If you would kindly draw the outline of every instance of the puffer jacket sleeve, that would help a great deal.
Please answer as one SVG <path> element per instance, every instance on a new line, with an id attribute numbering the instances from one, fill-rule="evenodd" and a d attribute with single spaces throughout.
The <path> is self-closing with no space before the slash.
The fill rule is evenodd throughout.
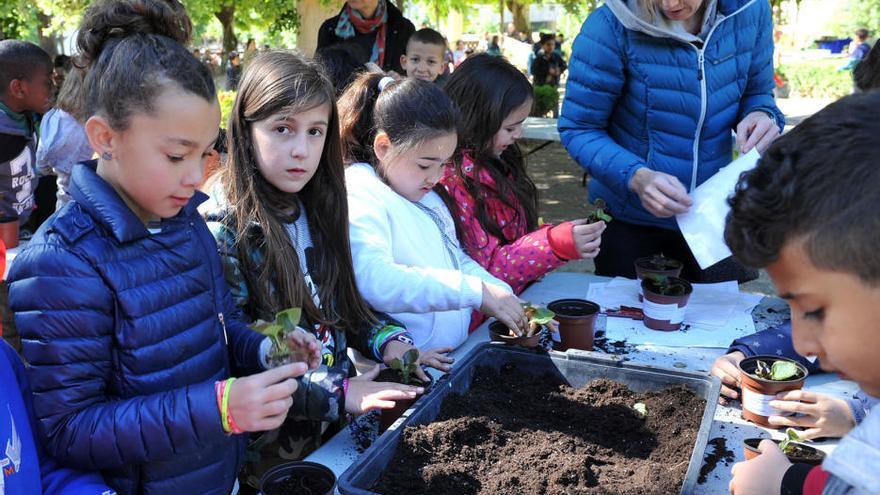
<path id="1" fill-rule="evenodd" d="M 773 93 L 774 81 L 773 55 L 774 51 L 772 18 L 768 2 L 755 2 L 751 8 L 756 8 L 760 9 L 757 21 L 759 24 L 757 37 L 749 69 L 746 87 L 740 102 L 737 124 L 750 113 L 757 111 L 762 111 L 773 117 L 782 133 L 785 123 L 784 116 L 776 104 Z"/>
<path id="2" fill-rule="evenodd" d="M 40 426 L 40 435 L 48 453 L 67 466 L 83 469 L 110 469 L 168 459 L 178 454 L 203 450 L 206 444 L 222 439 L 224 435 L 216 402 L 213 380 L 157 393 L 126 399 L 110 398 L 108 391 L 112 377 L 115 301 L 111 291 L 95 268 L 83 257 L 58 244 L 30 245 L 16 260 L 10 275 L 9 301 L 23 339 L 23 354 L 30 365 L 29 376 L 33 394 L 34 412 Z"/>
<path id="3" fill-rule="evenodd" d="M 647 166 L 644 160 L 615 142 L 607 131 L 610 117 L 621 95 L 625 80 L 624 65 L 626 54 L 622 42 L 627 36 L 606 6 L 591 13 L 585 22 L 573 45 L 565 96 L 558 125 L 562 143 L 574 160 L 590 174 L 621 197 L 625 197 L 629 192 L 628 185 L 630 179 L 637 169 Z"/>

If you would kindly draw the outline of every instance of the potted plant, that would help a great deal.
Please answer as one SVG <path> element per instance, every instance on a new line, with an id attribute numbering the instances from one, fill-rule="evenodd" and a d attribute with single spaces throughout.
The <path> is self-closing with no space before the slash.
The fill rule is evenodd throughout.
<path id="1" fill-rule="evenodd" d="M 267 362 L 271 368 L 299 361 L 308 361 L 308 356 L 302 352 L 291 350 L 289 343 L 288 336 L 296 330 L 301 317 L 301 308 L 291 308 L 277 313 L 274 322 L 259 320 L 250 325 L 252 329 L 269 337 L 272 344 L 267 358 Z"/>
<path id="2" fill-rule="evenodd" d="M 652 274 L 642 280 L 641 287 L 644 294 L 644 304 L 643 309 L 645 326 L 651 329 L 666 331 L 674 331 L 679 329 L 684 318 L 686 306 L 693 289 L 690 283 L 678 277 Z"/>
<path id="3" fill-rule="evenodd" d="M 374 381 L 379 382 L 388 382 L 419 386 L 427 389 L 434 383 L 431 375 L 427 374 L 429 381 L 425 382 L 419 379 L 416 372 L 419 367 L 419 351 L 415 347 L 405 352 L 402 358 L 395 358 L 389 363 L 389 367 L 382 370 Z M 397 400 L 393 408 L 382 410 L 380 421 L 380 433 L 388 429 L 418 398 L 413 399 Z"/>
<path id="4" fill-rule="evenodd" d="M 518 345 L 525 347 L 537 347 L 540 343 L 540 330 L 545 327 L 548 323 L 554 319 L 555 314 L 547 308 L 536 307 L 529 303 L 523 303 L 525 313 L 529 323 L 525 332 L 518 333 L 516 330 L 510 329 L 503 323 L 499 321 L 492 322 L 489 326 L 490 337 L 492 341 L 501 342 Z"/>
<path id="5" fill-rule="evenodd" d="M 312 462 L 302 461 L 284 463 L 272 468 L 264 474 L 260 480 L 260 491 L 262 495 L 286 495 L 291 494 L 314 495 L 333 495 L 336 484 L 336 478 L 333 472 L 325 466 Z"/>
<path id="6" fill-rule="evenodd" d="M 676 277 L 680 277 L 683 265 L 680 261 L 670 258 L 665 257 L 662 253 L 656 255 L 635 259 L 634 266 L 637 279 L 640 283 L 647 275 L 656 275 Z M 643 293 L 640 285 L 639 288 L 639 300 L 643 301 Z"/>
<path id="7" fill-rule="evenodd" d="M 599 221 L 603 221 L 609 224 L 614 218 L 605 211 L 606 205 L 605 201 L 601 198 L 597 198 L 593 203 L 594 209 L 587 217 L 588 223 L 594 223 Z"/>
<path id="8" fill-rule="evenodd" d="M 792 463 L 804 463 L 813 465 L 817 465 L 821 464 L 826 456 L 825 453 L 811 446 L 802 444 L 807 440 L 800 436 L 796 430 L 789 428 L 786 431 L 786 438 L 782 440 L 773 440 Z M 761 452 L 758 447 L 763 438 L 748 438 L 743 441 L 744 457 L 748 460 L 758 456 Z"/>
<path id="9" fill-rule="evenodd" d="M 561 342 L 560 350 L 564 351 L 570 348 L 592 351 L 593 347 L 595 319 L 600 309 L 596 303 L 580 299 L 561 299 L 552 302 L 547 305 L 548 310 L 555 313 Z"/>
<path id="10" fill-rule="evenodd" d="M 768 421 L 769 416 L 783 413 L 771 407 L 768 402 L 775 400 L 777 393 L 793 390 L 801 389 L 808 374 L 807 369 L 799 363 L 787 358 L 776 356 L 759 355 L 743 359 L 738 365 L 740 372 L 740 380 L 742 391 L 742 414 L 743 418 L 762 426 L 771 426 Z"/>

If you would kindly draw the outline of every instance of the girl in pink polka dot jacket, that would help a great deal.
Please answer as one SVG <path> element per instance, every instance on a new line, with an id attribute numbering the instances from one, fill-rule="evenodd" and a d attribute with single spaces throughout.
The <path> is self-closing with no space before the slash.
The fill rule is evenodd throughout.
<path id="1" fill-rule="evenodd" d="M 588 223 L 585 218 L 554 225 L 538 225 L 536 187 L 525 171 L 523 156 L 514 141 L 522 135 L 522 123 L 529 114 L 533 100 L 532 86 L 521 72 L 504 59 L 487 56 L 475 56 L 462 63 L 448 80 L 444 89 L 460 110 L 463 122 L 459 150 L 441 182 L 451 197 L 460 240 L 468 254 L 494 276 L 509 284 L 518 295 L 531 283 L 570 260 L 592 258 L 598 254 L 604 222 Z"/>

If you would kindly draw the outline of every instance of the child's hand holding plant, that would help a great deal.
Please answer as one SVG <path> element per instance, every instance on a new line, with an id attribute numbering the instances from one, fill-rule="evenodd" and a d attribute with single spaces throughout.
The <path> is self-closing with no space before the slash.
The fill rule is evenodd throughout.
<path id="1" fill-rule="evenodd" d="M 786 426 L 806 429 L 800 434 L 803 439 L 813 439 L 825 437 L 839 438 L 849 432 L 855 425 L 855 420 L 848 403 L 844 400 L 827 395 L 801 390 L 794 390 L 777 394 L 777 399 L 770 402 L 769 406 L 786 412 L 799 413 L 800 416 L 785 416 L 773 415 L 768 418 L 769 423 L 775 426 Z"/>
<path id="2" fill-rule="evenodd" d="M 454 359 L 444 355 L 455 350 L 448 346 L 447 348 L 437 348 L 424 351 L 421 351 L 417 361 L 418 367 L 414 374 L 420 381 L 426 382 L 430 380 L 420 365 L 428 366 L 447 373 L 451 369 L 449 365 L 453 363 Z M 397 341 L 391 341 L 385 345 L 383 353 L 383 360 L 385 364 L 390 366 L 394 359 L 403 359 L 406 352 L 416 347 Z"/>
<path id="3" fill-rule="evenodd" d="M 731 473 L 733 477 L 729 484 L 730 493 L 734 494 L 755 495 L 779 495 L 784 474 L 792 464 L 773 440 L 765 439 L 759 445 L 760 455 L 751 460 L 737 463 L 733 466 Z"/>
<path id="4" fill-rule="evenodd" d="M 269 431 L 279 427 L 287 417 L 287 413 L 293 402 L 292 396 L 296 392 L 298 384 L 295 378 L 303 375 L 308 370 L 304 362 L 295 362 L 271 369 L 258 374 L 236 379 L 229 384 L 228 409 L 239 429 L 245 432 Z"/>
<path id="5" fill-rule="evenodd" d="M 527 321 L 520 299 L 507 289 L 491 284 L 484 282 L 482 284 L 482 302 L 480 311 L 501 321 L 516 333 L 520 335 L 527 329 Z"/>
<path id="6" fill-rule="evenodd" d="M 272 367 L 293 362 L 303 362 L 307 364 L 309 369 L 315 369 L 321 364 L 321 345 L 313 334 L 297 326 L 301 317 L 301 308 L 293 308 L 277 313 L 274 322 L 260 320 L 251 325 L 251 328 L 269 337 L 272 343 L 271 348 L 267 357 L 268 364 Z"/>

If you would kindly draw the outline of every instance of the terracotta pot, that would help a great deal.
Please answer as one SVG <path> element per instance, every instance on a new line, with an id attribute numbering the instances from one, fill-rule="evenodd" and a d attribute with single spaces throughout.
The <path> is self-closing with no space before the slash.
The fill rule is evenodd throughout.
<path id="1" fill-rule="evenodd" d="M 797 446 L 797 452 L 790 454 L 785 454 L 792 463 L 804 463 L 814 465 L 820 465 L 823 461 L 827 454 L 811 446 L 798 442 L 794 442 Z M 763 438 L 748 438 L 743 441 L 743 448 L 745 459 L 750 460 L 758 456 L 761 452 L 758 447 Z M 778 445 L 781 440 L 772 440 Z"/>
<path id="2" fill-rule="evenodd" d="M 12 221 L 0 223 L 0 236 L 7 249 L 14 248 L 19 245 L 19 222 L 17 219 Z"/>
<path id="3" fill-rule="evenodd" d="M 428 384 L 419 383 L 414 385 L 424 387 L 425 390 L 423 394 L 413 399 L 408 399 L 395 401 L 395 406 L 390 409 L 382 409 L 380 417 L 379 432 L 380 434 L 387 430 L 393 423 L 421 397 L 427 394 L 429 388 L 433 385 L 434 379 L 430 374 L 427 374 L 430 380 Z"/>
<path id="4" fill-rule="evenodd" d="M 265 473 L 260 480 L 260 491 L 262 495 L 286 495 L 294 493 L 311 493 L 315 495 L 331 495 L 335 492 L 336 478 L 333 472 L 327 467 L 317 463 L 305 461 L 283 463 L 274 467 Z"/>
<path id="5" fill-rule="evenodd" d="M 774 400 L 777 393 L 801 389 L 808 375 L 807 368 L 793 360 L 777 356 L 759 355 L 743 359 L 739 364 L 741 389 L 742 417 L 759 425 L 767 427 L 772 427 L 768 421 L 768 417 L 775 414 L 782 415 L 788 415 L 769 406 L 769 401 Z M 794 363 L 798 367 L 799 373 L 795 378 L 783 381 L 773 381 L 760 378 L 754 375 L 759 359 L 771 367 L 774 361 L 788 361 Z"/>
<path id="6" fill-rule="evenodd" d="M 559 326 L 560 342 L 560 350 L 564 351 L 570 348 L 592 351 L 593 346 L 595 321 L 600 308 L 597 304 L 590 301 L 579 299 L 560 299 L 547 304 L 547 309 L 554 312 Z"/>
<path id="7" fill-rule="evenodd" d="M 650 279 L 642 280 L 641 287 L 644 293 L 644 304 L 643 309 L 645 326 L 651 329 L 663 331 L 675 331 L 679 329 L 684 318 L 686 306 L 693 289 L 690 283 L 683 279 L 671 276 L 668 281 L 685 285 L 685 294 L 672 296 L 659 294 L 653 291 Z"/>
<path id="8" fill-rule="evenodd" d="M 634 262 L 634 266 L 637 279 L 640 283 L 644 279 L 646 275 L 655 275 L 675 277 L 680 277 L 683 265 L 680 261 L 669 258 L 665 258 L 669 261 L 677 263 L 679 267 L 662 270 L 652 267 L 651 262 L 654 256 L 649 256 L 636 259 Z M 639 283 L 639 300 L 643 302 L 643 291 Z"/>
<path id="9" fill-rule="evenodd" d="M 540 332 L 528 337 L 518 337 L 510 335 L 508 327 L 503 323 L 499 321 L 494 321 L 489 326 L 490 340 L 497 342 L 502 342 L 506 344 L 515 345 L 532 348 L 536 347 L 540 345 Z"/>

